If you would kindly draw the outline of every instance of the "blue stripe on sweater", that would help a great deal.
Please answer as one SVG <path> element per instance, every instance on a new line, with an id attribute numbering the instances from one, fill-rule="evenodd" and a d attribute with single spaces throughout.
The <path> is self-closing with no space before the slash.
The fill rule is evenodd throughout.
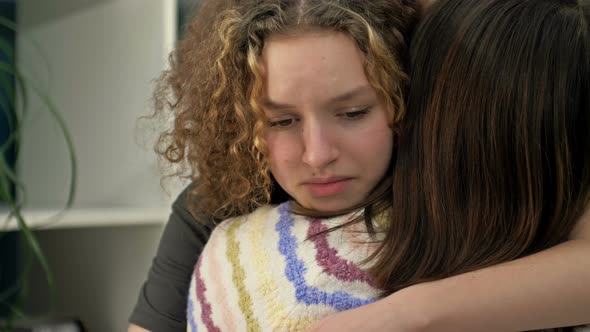
<path id="1" fill-rule="evenodd" d="M 306 269 L 303 261 L 298 259 L 296 251 L 298 245 L 297 240 L 291 233 L 291 229 L 294 224 L 293 217 L 289 211 L 288 202 L 279 205 L 280 220 L 275 227 L 280 236 L 278 245 L 280 253 L 285 257 L 286 261 L 285 273 L 287 278 L 294 285 L 297 302 L 302 302 L 308 305 L 315 304 L 325 304 L 330 306 L 339 311 L 342 311 L 362 306 L 374 302 L 374 298 L 366 299 L 357 298 L 344 291 L 338 291 L 331 293 L 322 291 L 315 287 L 308 286 L 304 276 Z"/>
<path id="2" fill-rule="evenodd" d="M 189 294 L 188 299 L 188 305 L 187 309 L 188 313 L 188 321 L 191 327 L 191 331 L 193 332 L 197 332 L 198 331 L 195 319 L 193 315 L 194 305 L 192 299 L 192 298 Z"/>

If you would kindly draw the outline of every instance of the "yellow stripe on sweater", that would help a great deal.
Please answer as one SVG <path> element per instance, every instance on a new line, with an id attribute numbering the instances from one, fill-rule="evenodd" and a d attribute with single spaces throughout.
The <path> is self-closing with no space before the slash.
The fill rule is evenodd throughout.
<path id="1" fill-rule="evenodd" d="M 258 282 L 256 291 L 261 294 L 266 304 L 271 326 L 275 329 L 294 331 L 305 331 L 314 323 L 318 321 L 318 318 L 305 317 L 301 317 L 297 319 L 289 319 L 289 313 L 285 307 L 283 302 L 278 295 L 280 288 L 271 274 L 271 269 L 268 264 L 270 261 L 267 251 L 261 244 L 265 242 L 264 237 L 265 230 L 268 231 L 268 225 L 265 225 L 265 221 L 269 218 L 267 209 L 264 213 L 253 215 L 257 218 L 250 218 L 249 222 L 253 224 L 250 230 L 250 237 L 249 237 L 253 252 L 252 259 L 259 282 Z"/>
<path id="2" fill-rule="evenodd" d="M 237 289 L 239 298 L 238 303 L 241 310 L 245 317 L 248 331 L 253 332 L 260 332 L 260 327 L 258 322 L 254 316 L 251 308 L 252 304 L 252 300 L 245 287 L 244 280 L 246 276 L 244 270 L 240 264 L 239 257 L 240 247 L 239 249 L 239 244 L 235 239 L 235 234 L 238 228 L 247 218 L 242 218 L 239 222 L 236 220 L 230 224 L 227 233 L 227 257 L 229 261 L 233 266 L 232 277 L 233 282 Z"/>

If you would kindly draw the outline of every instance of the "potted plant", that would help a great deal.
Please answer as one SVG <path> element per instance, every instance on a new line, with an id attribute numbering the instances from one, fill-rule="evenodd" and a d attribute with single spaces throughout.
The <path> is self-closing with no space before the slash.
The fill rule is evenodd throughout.
<path id="1" fill-rule="evenodd" d="M 42 102 L 42 111 L 48 112 L 57 125 L 66 143 L 71 170 L 71 178 L 67 200 L 64 209 L 71 207 L 75 196 L 76 180 L 76 160 L 73 142 L 63 118 L 39 81 L 28 77 L 19 66 L 15 53 L 15 37 L 18 32 L 17 26 L 14 22 L 16 4 L 10 3 L 0 6 L 0 176 L 0 207 L 4 221 L 0 229 L 0 250 L 5 249 L 0 255 L 0 277 L 0 296 L 0 330 L 10 330 L 15 320 L 27 317 L 23 305 L 28 300 L 27 285 L 32 264 L 36 261 L 40 264 L 45 275 L 54 303 L 55 297 L 55 288 L 50 267 L 30 225 L 27 221 L 27 216 L 23 209 L 26 199 L 26 189 L 21 180 L 15 166 L 18 162 L 20 141 L 22 137 L 27 135 L 26 124 L 30 120 L 29 99 L 32 95 Z M 46 308 L 49 313 L 52 308 Z"/>

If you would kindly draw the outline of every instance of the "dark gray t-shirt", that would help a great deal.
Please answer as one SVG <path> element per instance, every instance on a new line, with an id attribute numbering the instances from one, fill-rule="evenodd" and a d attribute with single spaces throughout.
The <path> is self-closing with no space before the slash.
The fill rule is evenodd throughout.
<path id="1" fill-rule="evenodd" d="M 188 186 L 179 196 L 173 204 L 171 214 L 160 241 L 156 256 L 153 260 L 148 276 L 142 287 L 136 304 L 128 321 L 151 331 L 163 332 L 174 331 L 186 331 L 186 307 L 187 296 L 191 275 L 198 258 L 214 227 L 214 221 L 203 214 L 198 216 L 200 220 L 196 220 L 188 210 L 188 191 L 192 187 Z"/>

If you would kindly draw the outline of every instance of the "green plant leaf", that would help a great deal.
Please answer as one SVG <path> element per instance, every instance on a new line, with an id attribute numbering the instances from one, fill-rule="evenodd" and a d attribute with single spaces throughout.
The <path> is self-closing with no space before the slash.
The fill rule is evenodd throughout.
<path id="1" fill-rule="evenodd" d="M 4 113 L 5 117 L 8 121 L 9 131 L 11 132 L 15 129 L 16 125 L 16 114 L 10 110 L 14 110 L 15 106 L 15 92 L 13 87 L 11 83 L 6 75 L 0 75 L 0 84 L 1 88 L 5 93 L 6 98 L 0 98 L 0 107 Z"/>
<path id="2" fill-rule="evenodd" d="M 15 23 L 8 19 L 0 16 L 0 26 L 3 26 L 11 30 L 15 31 L 17 30 L 17 26 Z"/>
<path id="3" fill-rule="evenodd" d="M 55 300 L 55 285 L 49 264 L 32 230 L 23 217 L 22 209 L 26 196 L 26 189 L 4 157 L 4 151 L 11 143 L 16 145 L 16 157 L 18 161 L 20 140 L 23 134 L 24 124 L 32 113 L 29 109 L 28 101 L 31 94 L 39 97 L 43 105 L 43 110 L 48 111 L 64 136 L 69 158 L 71 170 L 70 184 L 66 203 L 62 211 L 71 207 L 75 199 L 77 176 L 77 164 L 73 140 L 59 111 L 47 93 L 48 88 L 43 88 L 40 78 L 30 75 L 29 79 L 12 63 L 0 62 L 0 72 L 13 75 L 15 79 L 15 89 L 6 77 L 0 79 L 0 86 L 7 94 L 8 100 L 0 101 L 0 105 L 7 113 L 10 108 L 14 109 L 14 120 L 11 124 L 11 133 L 6 141 L 0 148 L 0 198 L 4 200 L 10 209 L 7 221 L 14 217 L 24 244 L 28 249 L 24 252 L 26 256 L 25 265 L 15 285 L 0 294 L 0 303 L 6 302 L 16 288 L 20 297 L 27 296 L 28 280 L 33 260 L 38 261 L 45 275 L 51 295 L 52 308 Z M 49 57 L 45 55 L 42 48 L 34 41 L 28 41 L 34 46 L 45 66 L 48 83 L 52 75 Z M 6 53 L 9 58 L 13 57 L 14 50 L 9 43 L 0 39 L 0 52 Z M 0 17 L 0 25 L 17 32 L 17 25 L 4 17 Z M 19 201 L 11 197 L 10 188 L 12 183 L 19 192 Z M 18 306 L 10 306 L 13 316 L 25 316 Z M 20 103 L 21 107 L 15 108 Z M 47 83 L 47 87 L 51 86 Z"/>
<path id="4" fill-rule="evenodd" d="M 7 58 L 8 58 L 10 62 L 13 62 L 14 58 L 15 51 L 13 47 L 5 40 L 0 38 L 0 52 L 4 53 Z"/>

